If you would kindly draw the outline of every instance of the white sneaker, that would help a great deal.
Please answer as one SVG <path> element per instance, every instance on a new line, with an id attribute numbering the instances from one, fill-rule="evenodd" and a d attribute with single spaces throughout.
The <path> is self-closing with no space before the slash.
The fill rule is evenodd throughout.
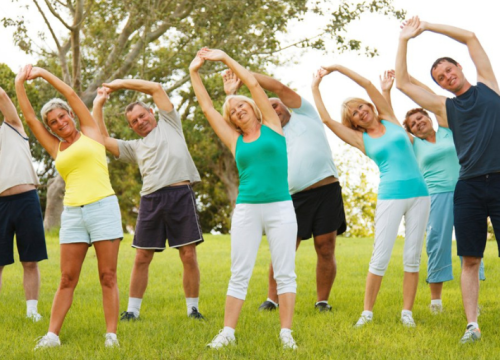
<path id="1" fill-rule="evenodd" d="M 430 310 L 431 314 L 436 315 L 437 315 L 443 312 L 443 306 L 439 304 L 430 304 Z"/>
<path id="2" fill-rule="evenodd" d="M 283 349 L 288 350 L 288 349 L 292 350 L 296 350 L 298 348 L 295 341 L 292 336 L 291 332 L 288 332 L 280 334 L 280 339 L 283 346 Z"/>
<path id="3" fill-rule="evenodd" d="M 106 334 L 105 337 L 105 342 L 104 344 L 106 348 L 120 347 L 119 346 L 119 342 L 117 338 L 112 336 L 111 334 Z"/>
<path id="4" fill-rule="evenodd" d="M 416 326 L 416 325 L 412 316 L 413 315 L 407 314 L 403 314 L 401 317 L 401 321 L 404 326 L 410 328 L 415 328 Z"/>
<path id="5" fill-rule="evenodd" d="M 354 326 L 356 328 L 360 328 L 366 325 L 367 324 L 372 322 L 372 318 L 365 316 L 366 315 L 361 315 L 361 316 Z"/>
<path id="6" fill-rule="evenodd" d="M 235 343 L 235 337 L 227 334 L 223 332 L 223 329 L 219 331 L 219 332 L 207 346 L 209 348 L 215 349 L 219 349 L 225 347 L 229 345 L 234 345 Z"/>
<path id="7" fill-rule="evenodd" d="M 35 350 L 47 348 L 60 346 L 61 345 L 60 340 L 59 338 L 55 339 L 52 338 L 47 335 L 49 334 L 46 335 L 38 338 L 37 340 L 37 344 L 34 349 Z"/>
<path id="8" fill-rule="evenodd" d="M 29 319 L 33 321 L 33 322 L 37 322 L 41 321 L 43 317 L 38 313 L 37 312 L 33 312 L 27 315 L 28 320 Z"/>

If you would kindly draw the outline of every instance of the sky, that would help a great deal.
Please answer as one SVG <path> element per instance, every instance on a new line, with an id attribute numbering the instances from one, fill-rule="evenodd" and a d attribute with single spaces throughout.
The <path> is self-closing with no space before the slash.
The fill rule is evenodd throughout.
<path id="1" fill-rule="evenodd" d="M 367 14 L 348 27 L 348 36 L 362 41 L 364 45 L 377 48 L 379 56 L 372 58 L 352 53 L 338 54 L 326 54 L 311 50 L 304 52 L 292 49 L 277 53 L 276 56 L 294 60 L 284 66 L 270 69 L 276 78 L 290 86 L 306 99 L 313 101 L 310 85 L 313 72 L 321 66 L 338 63 L 350 68 L 371 80 L 373 84 L 379 85 L 379 76 L 385 70 L 394 68 L 399 34 L 400 20 L 376 14 Z M 446 24 L 464 28 L 475 32 L 489 56 L 495 70 L 500 71 L 500 46 L 498 46 L 498 36 L 500 29 L 498 18 L 500 3 L 494 0 L 427 0 L 413 1 L 395 0 L 393 6 L 407 10 L 407 17 L 418 15 L 424 21 Z M 449 56 L 457 60 L 463 67 L 466 76 L 471 83 L 476 83 L 476 73 L 465 46 L 442 35 L 426 32 L 410 42 L 408 48 L 408 67 L 411 75 L 428 85 L 438 94 L 451 96 L 432 82 L 429 73 L 430 67 L 436 58 L 443 56 Z M 327 108 L 334 119 L 340 120 L 340 105 L 346 97 L 358 97 L 367 98 L 365 91 L 347 78 L 339 74 L 331 74 L 323 80 L 320 88 Z M 0 62 L 6 63 L 16 72 L 21 65 L 36 61 L 15 47 L 12 41 L 12 32 L 0 26 Z M 13 3 L 9 0 L 3 0 L 0 18 L 23 14 L 30 22 L 30 33 L 35 39 L 37 31 L 46 31 L 41 18 L 33 6 L 28 10 L 19 8 L 19 4 L 32 3 L 28 0 L 21 0 Z M 315 34 L 322 19 L 312 15 L 303 22 L 292 22 L 289 33 L 281 37 L 283 44 L 292 42 L 302 34 Z M 393 86 L 393 105 L 397 118 L 402 121 L 407 110 L 417 106 Z M 335 157 L 342 156 L 341 141 L 327 128 L 328 137 Z M 45 42 L 38 41 L 39 45 L 55 48 L 49 37 Z M 65 30 L 59 26 L 55 30 L 60 32 Z M 378 180 L 372 179 L 375 186 Z"/>

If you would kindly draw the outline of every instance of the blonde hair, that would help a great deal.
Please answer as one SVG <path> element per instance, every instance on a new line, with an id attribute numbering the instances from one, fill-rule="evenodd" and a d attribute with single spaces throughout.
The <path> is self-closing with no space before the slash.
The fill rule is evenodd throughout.
<path id="1" fill-rule="evenodd" d="M 342 124 L 352 129 L 357 131 L 366 132 L 366 130 L 355 125 L 352 121 L 352 115 L 351 106 L 356 108 L 360 105 L 368 105 L 373 111 L 378 120 L 378 114 L 375 106 L 371 103 L 361 98 L 348 98 L 342 103 L 341 114 L 341 120 Z"/>
<path id="2" fill-rule="evenodd" d="M 72 115 L 73 114 L 71 109 L 67 103 L 63 100 L 58 98 L 54 98 L 50 100 L 42 107 L 41 112 L 41 116 L 44 123 L 49 129 L 50 127 L 48 123 L 48 113 L 56 109 L 61 109 L 66 111 L 70 116 L 75 124 L 77 124 L 76 123 Z"/>
<path id="3" fill-rule="evenodd" d="M 228 95 L 222 107 L 223 117 L 230 125 L 238 131 L 242 131 L 234 125 L 231 121 L 230 117 L 231 117 L 230 110 L 231 112 L 230 104 L 230 100 L 234 99 L 243 101 L 247 103 L 251 106 L 253 110 L 255 115 L 260 123 L 262 123 L 262 113 L 256 104 L 254 100 L 246 96 L 240 95 Z"/>

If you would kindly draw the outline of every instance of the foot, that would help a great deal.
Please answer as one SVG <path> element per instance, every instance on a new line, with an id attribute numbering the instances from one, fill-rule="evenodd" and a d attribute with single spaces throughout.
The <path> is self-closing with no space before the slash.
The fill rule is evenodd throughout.
<path id="1" fill-rule="evenodd" d="M 121 316 L 120 321 L 123 321 L 138 320 L 139 318 L 138 314 L 137 317 L 133 312 L 129 312 L 125 311 L 120 314 Z"/>
<path id="2" fill-rule="evenodd" d="M 332 311 L 332 305 L 331 307 L 328 303 L 322 302 L 320 302 L 315 304 L 315 308 L 320 312 L 327 312 Z"/>
<path id="3" fill-rule="evenodd" d="M 28 320 L 29 319 L 33 321 L 33 322 L 37 322 L 41 321 L 43 317 L 38 313 L 37 312 L 33 312 L 27 315 Z"/>
<path id="4" fill-rule="evenodd" d="M 193 306 L 191 314 L 190 313 L 189 318 L 192 318 L 200 320 L 205 320 L 204 316 L 199 312 L 197 308 Z"/>
<path id="5" fill-rule="evenodd" d="M 481 338 L 481 332 L 479 328 L 475 328 L 471 327 L 474 325 L 469 325 L 460 341 L 461 344 L 472 343 L 480 340 Z"/>
<path id="6" fill-rule="evenodd" d="M 277 306 L 273 303 L 270 301 L 267 300 L 260 305 L 258 310 L 261 311 L 272 311 L 276 310 L 278 306 Z"/>
<path id="7" fill-rule="evenodd" d="M 430 306 L 430 310 L 431 314 L 436 315 L 437 315 L 443 312 L 443 306 L 439 304 L 431 304 Z"/>
<path id="8" fill-rule="evenodd" d="M 104 344 L 106 348 L 118 348 L 119 346 L 119 342 L 116 336 L 117 335 L 113 336 L 115 334 L 109 334 L 109 333 L 105 335 L 105 342 Z"/>
<path id="9" fill-rule="evenodd" d="M 361 315 L 361 316 L 354 326 L 355 328 L 359 328 L 363 327 L 368 324 L 372 322 L 372 318 L 368 317 L 364 315 Z"/>
<path id="10" fill-rule="evenodd" d="M 288 350 L 295 350 L 298 348 L 295 341 L 292 336 L 291 332 L 286 332 L 288 333 L 284 333 L 280 334 L 280 339 L 283 346 L 283 349 Z"/>
<path id="11" fill-rule="evenodd" d="M 215 349 L 219 349 L 225 347 L 229 345 L 234 345 L 235 343 L 235 337 L 224 333 L 224 330 L 220 330 L 220 331 L 207 346 L 208 348 Z"/>
<path id="12" fill-rule="evenodd" d="M 61 345 L 59 338 L 55 339 L 51 337 L 50 338 L 48 334 L 46 335 L 41 337 L 37 339 L 37 344 L 34 349 L 35 350 L 43 349 L 45 348 L 56 347 Z"/>
<path id="13" fill-rule="evenodd" d="M 415 328 L 416 326 L 416 325 L 413 318 L 411 314 L 403 314 L 401 317 L 401 321 L 403 325 L 404 326 L 410 328 Z"/>

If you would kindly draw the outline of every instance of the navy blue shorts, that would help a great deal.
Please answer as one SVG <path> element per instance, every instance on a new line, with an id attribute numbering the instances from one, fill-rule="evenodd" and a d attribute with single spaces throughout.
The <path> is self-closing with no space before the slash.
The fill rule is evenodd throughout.
<path id="1" fill-rule="evenodd" d="M 344 233 L 346 229 L 346 222 L 340 182 L 336 182 L 308 190 L 299 192 L 292 195 L 292 199 L 296 214 L 298 226 L 298 237 L 305 241 L 312 236 L 317 236 L 337 231 L 337 235 Z"/>
<path id="2" fill-rule="evenodd" d="M 38 195 L 36 189 L 26 192 L 14 195 L 0 197 L 0 267 L 14 263 L 14 235 L 16 235 L 16 241 L 20 262 L 37 262 L 48 258 L 47 254 L 43 224 L 43 219 Z"/>
<path id="3" fill-rule="evenodd" d="M 500 173 L 494 173 L 463 180 L 459 180 L 456 186 L 454 197 L 454 222 L 457 241 L 457 252 L 459 256 L 483 257 L 487 239 L 487 218 L 490 217 L 494 230 L 500 257 Z"/>
<path id="4" fill-rule="evenodd" d="M 190 185 L 181 185 L 162 188 L 150 194 L 141 197 L 138 220 L 137 219 L 136 231 L 132 246 L 136 248 L 143 249 L 154 250 L 158 252 L 165 250 L 167 238 L 170 247 L 176 248 L 190 244 L 198 244 L 204 241 L 201 228 L 198 217 L 196 205 L 195 195 Z"/>

